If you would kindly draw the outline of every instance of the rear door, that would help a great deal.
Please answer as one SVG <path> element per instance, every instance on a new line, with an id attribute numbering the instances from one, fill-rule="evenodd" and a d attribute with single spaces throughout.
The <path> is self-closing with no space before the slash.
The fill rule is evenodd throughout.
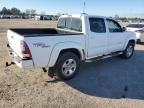
<path id="1" fill-rule="evenodd" d="M 105 19 L 103 18 L 91 17 L 88 19 L 89 23 L 90 26 L 88 31 L 89 31 L 88 46 L 88 57 L 91 58 L 103 55 L 103 54 L 107 53 L 108 38 L 106 30 Z"/>
<path id="2" fill-rule="evenodd" d="M 108 49 L 109 53 L 119 51 L 124 48 L 123 47 L 123 46 L 125 42 L 124 42 L 126 38 L 126 35 L 124 31 L 123 33 L 122 27 L 115 21 L 111 19 L 106 19 L 108 31 L 109 31 L 108 34 Z"/>

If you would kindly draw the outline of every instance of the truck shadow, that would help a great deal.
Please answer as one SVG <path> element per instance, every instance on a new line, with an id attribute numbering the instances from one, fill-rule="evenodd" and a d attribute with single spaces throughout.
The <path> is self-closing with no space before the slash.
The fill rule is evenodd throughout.
<path id="1" fill-rule="evenodd" d="M 74 79 L 64 82 L 73 88 L 83 93 L 88 95 L 100 97 L 105 98 L 119 99 L 121 98 L 140 99 L 144 100 L 144 51 L 136 50 L 134 55 L 131 59 L 127 60 L 124 60 L 117 57 L 107 59 L 95 62 L 89 63 L 85 63 L 81 66 L 79 74 L 78 74 Z"/>

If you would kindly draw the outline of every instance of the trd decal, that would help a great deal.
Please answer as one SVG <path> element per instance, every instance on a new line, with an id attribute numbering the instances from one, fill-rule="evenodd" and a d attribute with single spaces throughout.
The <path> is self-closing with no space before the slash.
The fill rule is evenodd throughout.
<path id="1" fill-rule="evenodd" d="M 50 47 L 50 46 L 43 43 L 33 43 L 33 46 L 36 47 L 40 47 L 45 48 Z"/>

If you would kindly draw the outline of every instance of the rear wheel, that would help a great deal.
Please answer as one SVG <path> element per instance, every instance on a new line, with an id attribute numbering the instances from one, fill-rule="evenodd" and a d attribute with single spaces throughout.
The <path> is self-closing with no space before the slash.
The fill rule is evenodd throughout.
<path id="1" fill-rule="evenodd" d="M 60 55 L 60 57 L 59 57 L 55 67 L 53 68 L 55 68 L 55 72 L 57 76 L 61 79 L 65 80 L 69 80 L 73 78 L 77 73 L 79 69 L 80 60 L 79 60 L 78 56 L 71 52 L 67 52 L 65 53 Z"/>
<path id="2" fill-rule="evenodd" d="M 121 56 L 122 58 L 127 59 L 131 58 L 134 52 L 134 43 L 130 42 L 129 42 L 125 50 Z"/>

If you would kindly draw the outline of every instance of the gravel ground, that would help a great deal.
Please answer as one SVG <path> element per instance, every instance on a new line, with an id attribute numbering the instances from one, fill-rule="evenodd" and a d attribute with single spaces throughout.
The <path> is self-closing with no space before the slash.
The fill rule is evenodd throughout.
<path id="1" fill-rule="evenodd" d="M 6 32 L 7 28 L 14 27 L 18 28 L 23 27 L 29 28 L 32 27 L 55 27 L 56 22 L 41 21 L 23 20 L 0 20 L 0 108 L 54 108 L 98 108 L 144 108 L 144 45 L 137 44 L 134 55 L 130 60 L 123 60 L 117 57 L 107 59 L 91 63 L 85 63 L 81 65 L 80 71 L 78 75 L 73 79 L 69 81 L 63 82 L 65 81 L 56 81 L 48 77 L 46 72 L 45 74 L 41 69 L 33 70 L 23 70 L 14 65 L 6 68 L 4 63 L 10 59 L 7 54 L 6 43 L 7 43 L 6 36 Z"/>

